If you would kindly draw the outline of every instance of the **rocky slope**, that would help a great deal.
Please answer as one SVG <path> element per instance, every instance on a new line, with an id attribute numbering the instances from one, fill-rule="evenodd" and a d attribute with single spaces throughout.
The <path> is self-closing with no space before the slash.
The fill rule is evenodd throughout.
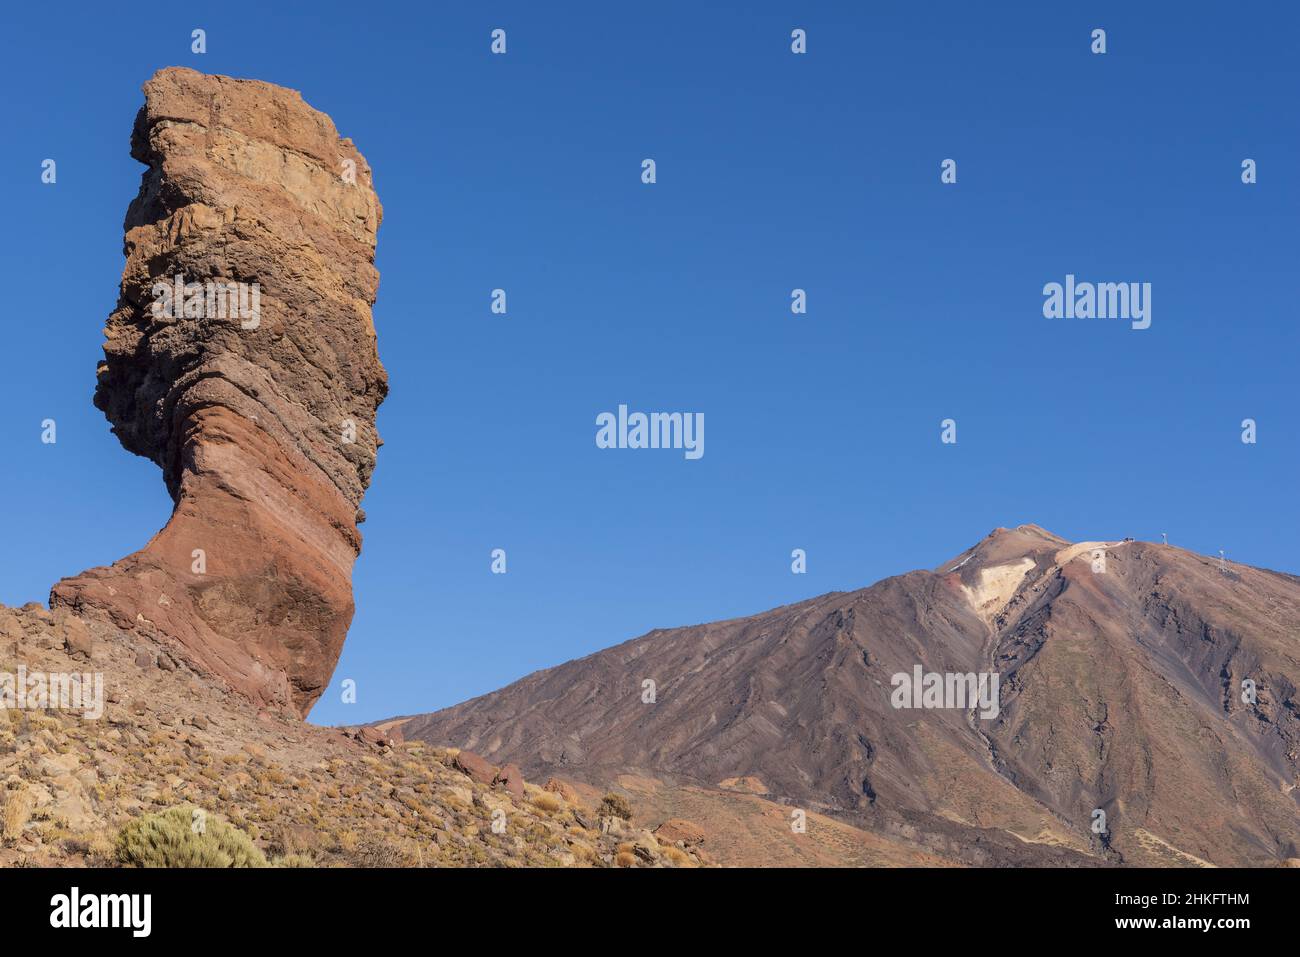
<path id="1" fill-rule="evenodd" d="M 1130 541 L 1071 544 L 1035 526 L 1002 529 L 934 571 L 915 571 L 852 593 L 834 593 L 744 619 L 653 632 L 597 654 L 528 676 L 499 691 L 439 712 L 400 721 L 405 737 L 471 748 L 494 760 L 518 762 L 526 772 L 605 782 L 626 775 L 681 787 L 762 795 L 771 801 L 831 814 L 877 835 L 896 835 L 956 863 L 1271 865 L 1300 857 L 1300 700 L 1300 581 L 1292 576 L 1213 560 L 1172 547 Z M 1000 708 L 993 718 L 967 707 L 895 708 L 894 675 L 925 672 L 998 675 Z M 654 702 L 645 701 L 645 680 L 655 681 Z M 1242 699 L 1247 679 L 1257 691 L 1250 703 Z"/>
<path id="2" fill-rule="evenodd" d="M 148 166 L 125 220 L 125 264 L 118 305 L 109 318 L 95 399 L 126 449 L 157 462 L 175 504 L 171 520 L 144 548 L 106 568 L 95 568 L 55 585 L 50 604 L 148 633 L 189 663 L 264 706 L 306 714 L 329 680 L 352 617 L 351 571 L 361 545 L 359 508 L 380 444 L 373 423 L 387 389 L 371 316 L 379 278 L 373 263 L 381 210 L 366 161 L 325 115 L 308 106 L 297 92 L 265 83 L 170 68 L 150 78 L 131 139 L 131 155 Z"/>
<path id="3" fill-rule="evenodd" d="M 291 716 L 260 712 L 219 680 L 194 671 L 137 630 L 121 631 L 108 622 L 91 622 L 32 604 L 19 609 L 0 608 L 0 694 L 16 692 L 12 682 L 21 676 L 31 691 L 49 675 L 102 675 L 102 713 L 83 708 L 18 707 L 11 698 L 0 712 L 0 866 L 115 866 L 114 838 L 121 828 L 147 814 L 179 806 L 200 809 L 248 833 L 273 862 L 297 866 L 697 866 L 710 862 L 707 853 L 648 832 L 661 820 L 626 823 L 599 815 L 600 794 L 556 793 L 517 776 L 493 786 L 498 770 L 490 765 L 487 778 L 465 773 L 459 753 L 374 732 L 315 728 Z"/>

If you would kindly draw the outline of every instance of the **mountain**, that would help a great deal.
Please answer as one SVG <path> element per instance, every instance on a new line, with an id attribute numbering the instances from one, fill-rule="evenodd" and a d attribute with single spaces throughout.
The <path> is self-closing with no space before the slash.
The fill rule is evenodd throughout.
<path id="1" fill-rule="evenodd" d="M 886 835 L 952 863 L 1272 865 L 1300 857 L 1300 701 L 1300 578 L 1209 558 L 1174 547 L 1134 541 L 1071 543 L 1034 525 L 1000 529 L 936 569 L 912 571 L 857 591 L 832 593 L 750 617 L 649 633 L 604 651 L 527 676 L 503 689 L 444 710 L 395 722 L 407 738 L 470 749 L 496 762 L 516 762 L 531 776 L 555 774 L 583 782 L 644 782 L 647 797 L 686 788 L 718 798 L 744 791 L 769 803 L 826 814 L 867 834 Z M 941 684 L 929 702 L 903 685 L 919 671 Z M 959 696 L 982 680 L 994 706 Z M 761 842 L 735 862 L 764 863 Z"/>

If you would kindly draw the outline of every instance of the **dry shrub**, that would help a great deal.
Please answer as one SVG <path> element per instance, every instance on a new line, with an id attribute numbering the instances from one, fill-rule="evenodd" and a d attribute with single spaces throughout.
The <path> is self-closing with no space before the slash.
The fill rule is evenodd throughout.
<path id="1" fill-rule="evenodd" d="M 692 862 L 691 856 L 675 846 L 669 846 L 662 849 L 662 855 L 675 866 L 689 866 Z"/>
<path id="2" fill-rule="evenodd" d="M 553 814 L 558 812 L 563 808 L 564 804 L 562 800 L 556 795 L 548 792 L 544 792 L 533 798 L 532 805 L 547 814 Z"/>
<path id="3" fill-rule="evenodd" d="M 277 857 L 312 856 L 319 848 L 319 838 L 315 831 L 308 826 L 289 824 L 276 827 L 268 846 L 268 852 Z"/>
<path id="4" fill-rule="evenodd" d="M 598 813 L 602 816 L 616 817 L 626 821 L 631 821 L 633 814 L 631 806 L 627 799 L 621 795 L 611 792 L 603 796 Z"/>
<path id="5" fill-rule="evenodd" d="M 30 792 L 25 787 L 5 792 L 3 808 L 0 812 L 0 836 L 7 842 L 16 841 L 21 838 L 25 827 L 31 817 L 32 801 Z"/>
<path id="6" fill-rule="evenodd" d="M 350 856 L 353 866 L 364 868 L 391 868 L 412 867 L 417 864 L 415 857 L 406 849 L 392 842 L 371 838 L 365 838 Z"/>

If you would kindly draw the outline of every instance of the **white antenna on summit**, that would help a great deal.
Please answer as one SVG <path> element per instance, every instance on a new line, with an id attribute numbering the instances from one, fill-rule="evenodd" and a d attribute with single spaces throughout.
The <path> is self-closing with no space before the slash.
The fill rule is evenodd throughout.
<path id="1" fill-rule="evenodd" d="M 1161 532 L 1162 536 L 1163 544 L 1166 545 L 1168 544 L 1167 537 L 1167 533 Z"/>
<path id="2" fill-rule="evenodd" d="M 1220 571 L 1226 573 L 1226 562 L 1224 550 L 1220 549 L 1219 551 L 1220 557 Z"/>

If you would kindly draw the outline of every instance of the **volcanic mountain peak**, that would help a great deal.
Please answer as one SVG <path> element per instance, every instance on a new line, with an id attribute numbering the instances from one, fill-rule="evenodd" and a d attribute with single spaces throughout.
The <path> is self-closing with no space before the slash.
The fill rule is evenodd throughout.
<path id="1" fill-rule="evenodd" d="M 1036 525 L 1020 525 L 1013 529 L 998 527 L 978 542 L 935 570 L 944 573 L 951 573 L 963 568 L 988 568 L 1009 564 L 1018 564 L 1027 557 L 1035 561 L 1043 557 L 1052 555 L 1071 544 L 1068 540 L 1055 535 Z"/>
<path id="2" fill-rule="evenodd" d="M 1034 584 L 1073 560 L 1083 557 L 1093 560 L 1097 555 L 1126 544 L 1132 540 L 1071 542 L 1036 525 L 1026 524 L 1012 529 L 996 528 L 976 544 L 935 570 L 946 576 L 954 576 L 971 606 L 986 623 L 992 625 L 1005 611 L 1024 586 Z"/>
<path id="3" fill-rule="evenodd" d="M 934 571 L 910 571 L 856 591 L 832 593 L 742 619 L 654 632 L 598 653 L 526 677 L 505 688 L 446 710 L 403 720 L 405 736 L 480 751 L 493 762 L 515 762 L 534 776 L 556 773 L 593 783 L 631 777 L 712 789 L 730 780 L 758 780 L 771 799 L 849 816 L 875 833 L 907 833 L 965 863 L 1265 863 L 1300 856 L 1300 647 L 1300 578 L 1208 559 L 1181 549 L 1130 540 L 1070 542 L 1033 525 L 998 530 Z M 961 704 L 900 704 L 890 688 L 918 668 L 924 674 L 997 678 L 998 707 L 977 711 Z M 1092 831 L 1098 809 L 1106 813 L 1106 831 Z"/>

